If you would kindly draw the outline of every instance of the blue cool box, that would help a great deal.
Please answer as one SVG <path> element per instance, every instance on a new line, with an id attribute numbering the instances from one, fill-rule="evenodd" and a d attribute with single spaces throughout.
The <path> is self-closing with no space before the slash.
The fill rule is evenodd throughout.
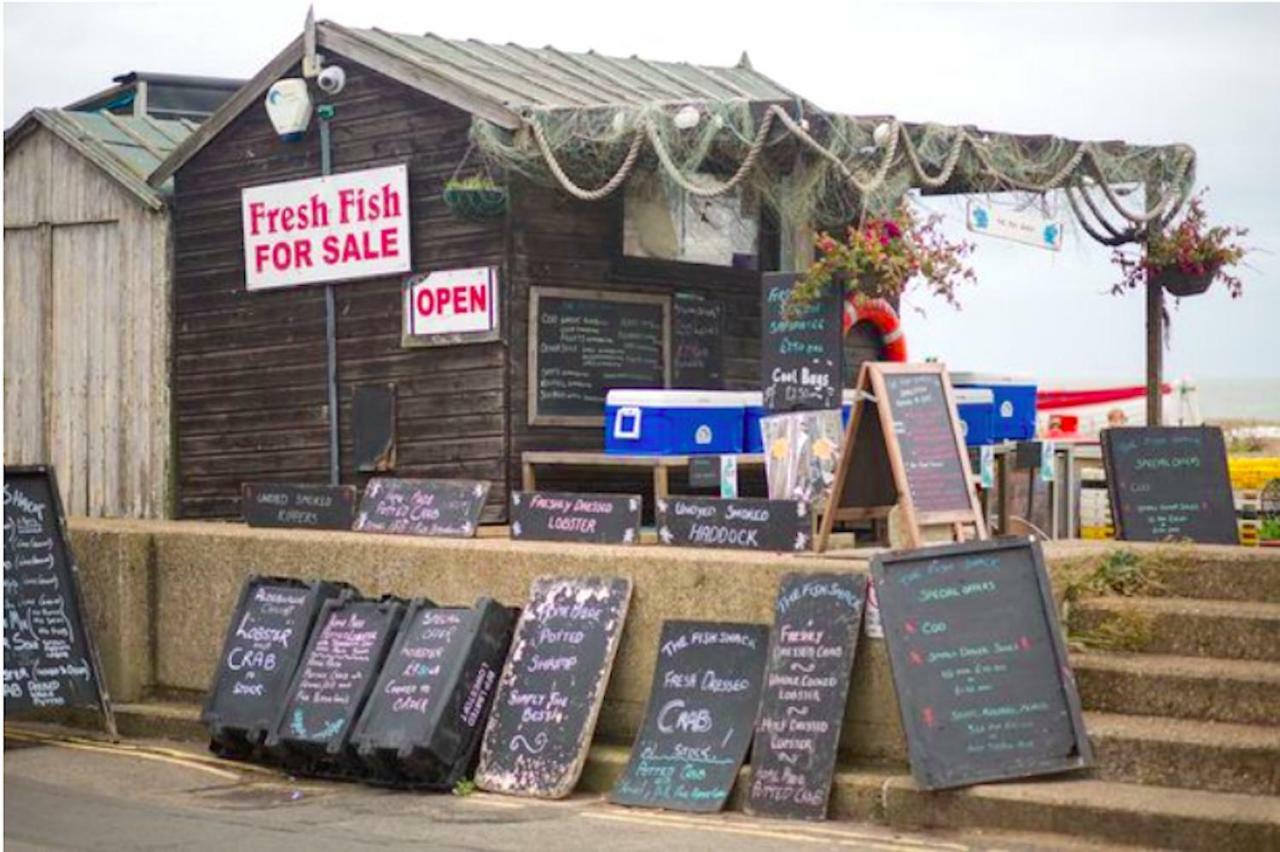
<path id="1" fill-rule="evenodd" d="M 744 445 L 746 453 L 764 453 L 763 438 L 760 420 L 770 414 L 764 410 L 761 392 L 747 392 L 740 395 L 745 409 L 744 426 Z M 852 390 L 845 390 L 843 395 L 842 422 L 846 428 L 852 413 L 852 407 L 856 392 Z"/>
<path id="2" fill-rule="evenodd" d="M 995 409 L 993 419 L 992 435 L 995 440 L 1026 440 L 1034 437 L 1036 430 L 1036 395 L 1037 387 L 1033 379 L 1025 377 L 969 373 L 952 373 L 951 377 L 954 388 L 968 388 L 989 389 L 993 393 Z"/>
<path id="3" fill-rule="evenodd" d="M 605 417 L 605 449 L 606 453 L 668 455 L 741 453 L 743 448 L 744 410 L 739 393 L 690 390 L 618 390 L 609 390 L 606 398 Z"/>
<path id="4" fill-rule="evenodd" d="M 995 408 L 993 392 L 987 388 L 955 388 L 954 393 L 957 409 L 961 423 L 961 430 L 967 446 L 979 446 L 994 443 L 993 435 Z"/>

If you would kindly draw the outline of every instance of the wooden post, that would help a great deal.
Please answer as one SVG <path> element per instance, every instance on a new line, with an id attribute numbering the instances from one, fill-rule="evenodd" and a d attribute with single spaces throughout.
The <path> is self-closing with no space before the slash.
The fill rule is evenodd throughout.
<path id="1" fill-rule="evenodd" d="M 1146 379 L 1146 425 L 1151 426 L 1162 426 L 1163 326 L 1163 290 L 1160 284 L 1147 279 L 1146 286 L 1146 356 L 1147 360 Z M 1153 209 L 1161 193 L 1161 182 L 1149 177 L 1144 186 L 1145 207 L 1149 211 Z M 1154 220 L 1147 227 L 1148 238 L 1159 230 L 1158 222 Z"/>

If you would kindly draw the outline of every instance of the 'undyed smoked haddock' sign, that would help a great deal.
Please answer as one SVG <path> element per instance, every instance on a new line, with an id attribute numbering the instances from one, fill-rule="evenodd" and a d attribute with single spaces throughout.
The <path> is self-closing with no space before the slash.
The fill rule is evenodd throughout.
<path id="1" fill-rule="evenodd" d="M 534 582 L 528 602 L 520 616 L 482 744 L 476 784 L 487 791 L 547 798 L 561 798 L 571 793 L 582 771 L 629 607 L 632 585 L 628 578 L 542 577 Z"/>
<path id="2" fill-rule="evenodd" d="M 655 670 L 643 725 L 631 750 L 629 764 L 609 796 L 617 804 L 697 812 L 716 812 L 723 808 L 751 742 L 763 678 L 769 630 L 765 625 L 709 622 L 668 621 L 663 624 Z"/>
<path id="3" fill-rule="evenodd" d="M 3 555 L 4 604 L 4 705 L 6 715 L 51 708 L 100 708 L 108 734 L 115 737 L 115 725 L 95 645 L 86 627 L 77 567 L 66 537 L 64 517 L 54 471 L 47 467 L 4 467 L 4 532 Z"/>
<path id="4" fill-rule="evenodd" d="M 872 574 L 914 778 L 925 789 L 936 789 L 1057 772 L 1089 766 L 1092 755 L 1039 544 L 1029 539 L 1001 539 L 896 552 L 872 557 Z"/>
<path id="5" fill-rule="evenodd" d="M 242 192 L 242 223 L 247 289 L 254 290 L 360 278 L 404 272 L 410 270 L 409 203 L 406 165 L 399 165 L 246 188 Z"/>
<path id="6" fill-rule="evenodd" d="M 1201 543 L 1239 544 L 1239 537 L 1222 430 L 1216 427 L 1121 427 L 1101 431 L 1103 455 L 1117 539 L 1136 541 L 1190 540 Z"/>
<path id="7" fill-rule="evenodd" d="M 639 495 L 612 495 L 581 493 L 514 491 L 511 496 L 510 515 L 510 531 L 512 539 L 619 544 L 635 544 L 639 542 L 642 499 Z"/>
<path id="8" fill-rule="evenodd" d="M 656 500 L 656 523 L 660 543 L 667 545 L 745 549 L 782 552 L 807 550 L 812 540 L 812 520 L 810 507 L 802 501 L 671 496 Z"/>
<path id="9" fill-rule="evenodd" d="M 783 575 L 776 602 L 774 627 L 771 634 L 761 709 L 756 723 L 747 811 L 755 815 L 825 820 L 850 681 L 864 610 L 868 577 L 856 574 L 792 574 Z"/>
<path id="10" fill-rule="evenodd" d="M 250 527 L 288 527 L 343 530 L 351 529 L 355 513 L 356 491 L 353 486 L 308 485 L 278 483 L 260 484 L 247 484 L 242 485 L 242 514 Z"/>
<path id="11" fill-rule="evenodd" d="M 365 489 L 353 527 L 357 532 L 394 533 L 425 536 L 468 537 L 474 536 L 489 490 L 490 482 L 456 479 L 405 479 L 382 477 L 371 480 Z"/>

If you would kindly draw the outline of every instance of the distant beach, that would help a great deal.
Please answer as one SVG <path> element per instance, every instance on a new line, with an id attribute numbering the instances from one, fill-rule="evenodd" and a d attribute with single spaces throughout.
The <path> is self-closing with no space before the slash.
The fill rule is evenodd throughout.
<path id="1" fill-rule="evenodd" d="M 1250 423 L 1280 424 L 1280 376 L 1269 378 L 1190 378 L 1197 390 L 1197 398 L 1202 418 L 1209 422 L 1237 424 Z M 1141 375 L 1111 379 L 1044 379 L 1040 387 L 1058 389 L 1114 387 L 1143 384 Z M 1165 380 L 1175 385 L 1182 377 L 1172 376 Z"/>

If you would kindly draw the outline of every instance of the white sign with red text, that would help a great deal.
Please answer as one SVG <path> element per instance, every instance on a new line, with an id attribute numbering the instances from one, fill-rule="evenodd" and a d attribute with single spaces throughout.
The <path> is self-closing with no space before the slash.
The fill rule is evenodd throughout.
<path id="1" fill-rule="evenodd" d="M 409 202 L 406 165 L 393 166 L 248 188 L 242 191 L 242 215 L 247 289 L 256 290 L 401 273 L 410 270 Z"/>
<path id="2" fill-rule="evenodd" d="M 484 334 L 496 331 L 498 327 L 498 280 L 496 267 L 476 268 L 438 271 L 410 279 L 405 285 L 405 330 L 407 335 L 414 338 L 459 334 Z"/>

